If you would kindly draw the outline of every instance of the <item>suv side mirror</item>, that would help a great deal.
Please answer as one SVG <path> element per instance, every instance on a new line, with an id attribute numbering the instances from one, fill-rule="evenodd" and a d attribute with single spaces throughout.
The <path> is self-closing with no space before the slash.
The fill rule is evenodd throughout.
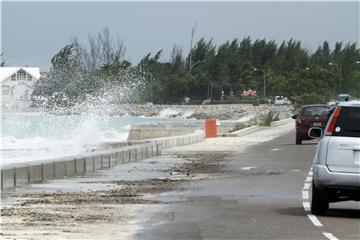
<path id="1" fill-rule="evenodd" d="M 310 138 L 317 139 L 322 137 L 323 131 L 321 128 L 313 127 L 314 128 L 310 128 L 308 132 L 308 135 Z"/>
<path id="2" fill-rule="evenodd" d="M 297 119 L 298 115 L 294 115 L 293 114 L 292 119 Z"/>

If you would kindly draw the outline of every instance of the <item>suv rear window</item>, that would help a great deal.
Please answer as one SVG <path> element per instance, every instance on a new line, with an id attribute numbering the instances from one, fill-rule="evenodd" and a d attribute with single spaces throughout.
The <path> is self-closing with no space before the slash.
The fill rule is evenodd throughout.
<path id="1" fill-rule="evenodd" d="M 350 95 L 339 95 L 337 100 L 340 101 L 350 101 L 351 99 Z"/>
<path id="2" fill-rule="evenodd" d="M 325 116 L 327 115 L 329 111 L 328 107 L 324 106 L 310 106 L 312 107 L 307 107 L 303 108 L 302 113 L 301 111 L 301 116 Z"/>
<path id="3" fill-rule="evenodd" d="M 337 136 L 356 137 L 360 137 L 360 108 L 358 107 L 342 107 L 339 118 L 338 119 L 335 126 L 332 136 Z"/>

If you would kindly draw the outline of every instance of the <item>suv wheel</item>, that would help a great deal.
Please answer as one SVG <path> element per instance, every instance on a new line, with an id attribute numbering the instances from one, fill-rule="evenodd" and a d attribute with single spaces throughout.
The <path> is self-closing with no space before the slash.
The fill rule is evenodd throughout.
<path id="1" fill-rule="evenodd" d="M 313 181 L 312 186 L 312 193 L 311 208 L 311 212 L 315 215 L 326 215 L 326 213 L 329 207 L 329 203 L 327 197 L 327 192 L 326 190 L 322 190 L 316 187 Z"/>
<path id="2" fill-rule="evenodd" d="M 296 145 L 298 145 L 302 144 L 302 140 L 300 134 L 296 133 Z"/>

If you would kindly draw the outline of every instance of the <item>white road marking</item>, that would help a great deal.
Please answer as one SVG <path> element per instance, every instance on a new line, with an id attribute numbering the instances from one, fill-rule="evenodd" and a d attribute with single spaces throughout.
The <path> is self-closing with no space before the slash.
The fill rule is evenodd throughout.
<path id="1" fill-rule="evenodd" d="M 309 199 L 309 192 L 307 191 L 302 191 L 302 198 L 305 200 Z"/>
<path id="2" fill-rule="evenodd" d="M 311 214 L 307 214 L 307 216 L 313 224 L 317 227 L 323 227 L 323 226 L 316 216 Z"/>
<path id="3" fill-rule="evenodd" d="M 305 183 L 303 189 L 304 190 L 309 190 L 311 184 L 309 183 Z"/>
<path id="4" fill-rule="evenodd" d="M 295 169 L 293 170 L 290 171 L 292 172 L 300 172 L 302 170 Z"/>
<path id="5" fill-rule="evenodd" d="M 320 230 L 325 237 L 330 240 L 339 240 L 339 239 L 329 232 L 324 232 L 323 228 L 323 225 L 315 215 L 311 214 L 310 215 L 311 209 L 310 202 L 308 201 L 304 201 L 309 199 L 309 191 L 311 184 L 313 172 L 313 168 L 311 167 L 310 172 L 309 170 L 308 175 L 305 180 L 303 189 L 302 194 L 302 199 L 304 200 L 302 204 L 303 204 L 304 211 L 306 212 L 306 215 L 313 224 L 314 225 L 319 228 L 320 228 Z"/>
<path id="6" fill-rule="evenodd" d="M 336 237 L 331 233 L 327 232 L 323 232 L 323 235 L 329 239 L 332 240 L 340 240 Z"/>
<path id="7" fill-rule="evenodd" d="M 272 151 L 279 151 L 281 149 L 275 148 L 273 149 L 270 150 Z"/>
<path id="8" fill-rule="evenodd" d="M 303 202 L 303 206 L 305 211 L 307 212 L 310 211 L 310 203 L 308 202 Z"/>
<path id="9" fill-rule="evenodd" d="M 243 170 L 250 170 L 258 167 L 244 167 L 240 169 Z"/>

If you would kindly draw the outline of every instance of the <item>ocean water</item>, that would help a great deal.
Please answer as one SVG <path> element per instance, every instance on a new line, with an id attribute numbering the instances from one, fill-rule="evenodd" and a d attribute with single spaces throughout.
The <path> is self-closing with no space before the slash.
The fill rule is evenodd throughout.
<path id="1" fill-rule="evenodd" d="M 127 116 L 109 116 L 87 115 L 60 115 L 38 114 L 13 114 L 2 114 L 0 155 L 1 153 L 1 164 L 6 164 L 49 159 L 60 157 L 71 156 L 94 151 L 97 149 L 100 144 L 111 142 L 119 142 L 126 141 L 128 136 L 131 124 L 159 123 L 168 122 L 190 122 L 194 120 L 168 118 L 164 112 L 161 116 L 151 118 Z"/>

